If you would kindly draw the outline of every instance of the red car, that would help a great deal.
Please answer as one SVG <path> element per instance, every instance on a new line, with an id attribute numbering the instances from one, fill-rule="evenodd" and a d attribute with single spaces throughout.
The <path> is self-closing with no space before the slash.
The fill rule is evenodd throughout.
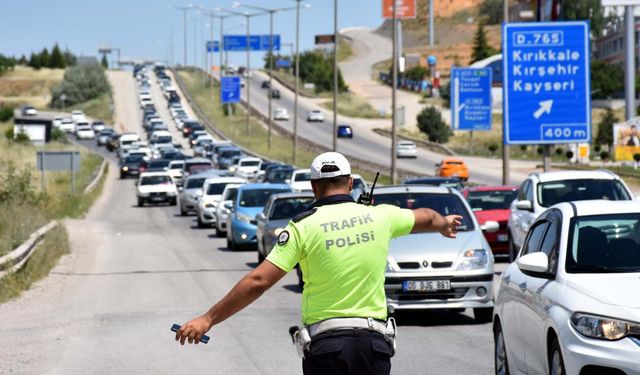
<path id="1" fill-rule="evenodd" d="M 508 242 L 507 225 L 510 213 L 510 204 L 517 198 L 518 190 L 518 186 L 481 186 L 477 187 L 467 188 L 463 191 L 464 195 L 481 225 L 488 221 L 495 221 L 499 223 L 499 231 L 492 233 L 485 232 L 485 236 L 491 248 L 494 255 L 509 255 Z"/>

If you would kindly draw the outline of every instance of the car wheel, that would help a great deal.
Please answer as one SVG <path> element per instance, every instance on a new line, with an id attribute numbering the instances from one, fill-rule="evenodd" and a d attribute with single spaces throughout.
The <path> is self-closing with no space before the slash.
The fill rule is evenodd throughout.
<path id="1" fill-rule="evenodd" d="M 494 329 L 494 366 L 496 375 L 509 375 L 510 373 L 508 365 L 506 345 L 505 346 L 504 336 L 499 322 Z"/>
<path id="2" fill-rule="evenodd" d="M 125 179 L 126 177 L 126 175 L 122 173 L 120 173 L 120 179 Z"/>
<path id="3" fill-rule="evenodd" d="M 478 323 L 487 323 L 492 321 L 493 317 L 493 308 L 491 307 L 489 308 L 475 308 L 473 309 L 475 321 Z"/>
<path id="4" fill-rule="evenodd" d="M 226 234 L 220 230 L 219 229 L 217 225 L 216 225 L 215 229 L 215 233 L 216 237 L 222 237 Z"/>
<path id="5" fill-rule="evenodd" d="M 176 199 L 172 199 L 170 202 L 171 207 L 172 206 L 176 206 L 177 205 L 177 201 Z"/>
<path id="6" fill-rule="evenodd" d="M 202 220 L 201 219 L 199 214 L 197 214 L 197 224 L 198 228 L 204 228 L 205 226 Z"/>
<path id="7" fill-rule="evenodd" d="M 183 208 L 181 204 L 180 207 L 180 216 L 186 216 L 187 214 L 187 213 Z"/>
<path id="8" fill-rule="evenodd" d="M 562 375 L 566 374 L 563 358 L 559 343 L 557 339 L 558 338 L 554 338 L 550 348 L 549 361 L 549 375 Z"/>
<path id="9" fill-rule="evenodd" d="M 137 202 L 137 206 L 139 207 L 143 207 L 144 205 L 144 200 L 140 198 L 138 198 Z"/>
<path id="10" fill-rule="evenodd" d="M 513 262 L 515 259 L 517 254 L 516 253 L 516 247 L 511 232 L 508 232 L 508 248 L 509 252 L 508 259 L 509 263 Z"/>

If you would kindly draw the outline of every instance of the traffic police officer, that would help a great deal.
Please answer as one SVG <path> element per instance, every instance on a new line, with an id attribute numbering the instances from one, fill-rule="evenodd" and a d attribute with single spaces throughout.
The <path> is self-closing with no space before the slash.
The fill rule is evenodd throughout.
<path id="1" fill-rule="evenodd" d="M 311 182 L 316 201 L 308 210 L 293 218 L 279 236 L 276 245 L 265 261 L 242 279 L 226 296 L 203 315 L 185 324 L 176 334 L 176 340 L 197 344 L 202 336 L 214 326 L 247 306 L 299 264 L 303 275 L 304 285 L 302 307 L 302 320 L 312 341 L 304 350 L 303 370 L 305 374 L 389 374 L 391 365 L 392 345 L 385 338 L 387 307 L 384 286 L 384 275 L 390 239 L 414 232 L 433 231 L 454 239 L 461 219 L 456 214 L 444 217 L 432 210 L 423 208 L 411 210 L 388 205 L 368 206 L 355 203 L 349 194 L 353 182 L 349 163 L 343 155 L 329 151 L 316 157 L 311 166 Z"/>

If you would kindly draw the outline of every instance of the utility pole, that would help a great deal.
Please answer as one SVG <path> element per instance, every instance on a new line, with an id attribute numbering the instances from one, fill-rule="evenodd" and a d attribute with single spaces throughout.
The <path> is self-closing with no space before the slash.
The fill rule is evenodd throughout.
<path id="1" fill-rule="evenodd" d="M 187 64 L 187 11 L 191 9 L 193 7 L 191 6 L 182 7 L 178 6 L 173 6 L 172 8 L 183 11 L 183 22 L 184 30 L 183 34 L 184 38 L 183 47 L 184 48 L 183 63 L 186 68 Z"/>
<path id="2" fill-rule="evenodd" d="M 337 14 L 338 6 L 338 0 L 334 0 L 334 36 L 333 71 L 333 124 L 332 145 L 332 149 L 335 153 L 337 150 L 337 115 L 338 85 L 338 64 L 337 60 L 338 48 L 338 32 L 337 26 L 338 18 Z"/>
<path id="3" fill-rule="evenodd" d="M 397 26 L 397 2 L 393 0 L 392 11 L 393 16 L 392 21 L 392 39 L 393 37 L 392 47 L 392 112 L 391 161 L 391 183 L 396 185 L 397 181 L 396 159 L 397 127 L 397 96 L 398 64 Z"/>
<path id="4" fill-rule="evenodd" d="M 502 138 L 503 142 L 502 159 L 502 185 L 508 185 L 510 180 L 510 148 L 506 143 L 504 135 L 505 131 L 504 124 L 504 115 L 503 117 Z M 503 0 L 503 13 L 504 23 L 508 23 L 509 17 L 509 6 L 508 0 Z M 503 54 L 503 60 L 505 57 Z"/>
<path id="5" fill-rule="evenodd" d="M 295 164 L 296 160 L 297 134 L 298 110 L 299 83 L 299 34 L 300 8 L 300 4 L 301 0 L 296 0 L 296 24 L 295 67 L 295 88 L 294 111 L 293 137 L 292 160 L 292 164 Z"/>
<path id="6" fill-rule="evenodd" d="M 434 41 L 434 6 L 433 1 L 435 0 L 429 0 L 429 43 L 430 47 L 433 47 L 435 42 Z M 505 0 L 506 3 L 507 0 Z"/>

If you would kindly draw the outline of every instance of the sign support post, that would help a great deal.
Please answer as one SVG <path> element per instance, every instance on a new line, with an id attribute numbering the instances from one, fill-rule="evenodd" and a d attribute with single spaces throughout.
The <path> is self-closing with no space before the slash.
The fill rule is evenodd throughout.
<path id="1" fill-rule="evenodd" d="M 509 185 L 510 179 L 510 149 L 508 145 L 505 140 L 505 121 L 503 115 L 502 140 L 503 138 L 502 147 L 502 185 Z M 504 24 L 508 23 L 509 17 L 509 0 L 503 0 L 503 19 Z M 505 57 L 503 53 L 503 60 Z"/>

